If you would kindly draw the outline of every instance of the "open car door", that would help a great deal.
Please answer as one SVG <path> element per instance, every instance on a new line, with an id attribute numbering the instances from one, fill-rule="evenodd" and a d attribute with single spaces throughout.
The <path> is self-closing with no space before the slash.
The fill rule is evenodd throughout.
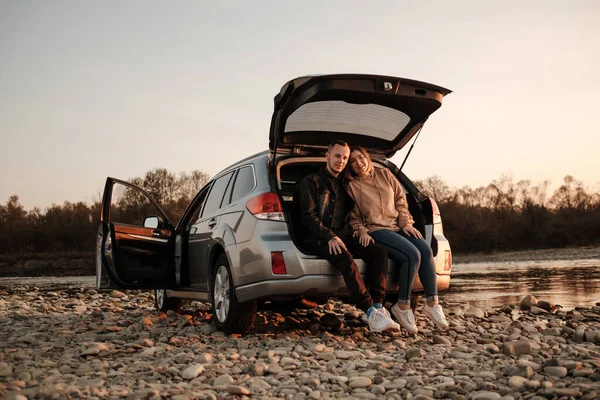
<path id="1" fill-rule="evenodd" d="M 148 289 L 153 288 L 173 288 L 175 281 L 175 229 L 160 206 L 143 190 L 127 182 L 108 177 L 105 186 L 96 249 L 96 288 Z"/>

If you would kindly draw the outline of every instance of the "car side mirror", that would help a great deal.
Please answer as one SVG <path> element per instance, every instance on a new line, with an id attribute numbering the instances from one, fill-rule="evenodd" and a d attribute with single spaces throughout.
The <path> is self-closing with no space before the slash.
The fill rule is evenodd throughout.
<path id="1" fill-rule="evenodd" d="M 159 224 L 159 218 L 156 216 L 145 217 L 143 226 L 146 228 L 158 228 Z"/>

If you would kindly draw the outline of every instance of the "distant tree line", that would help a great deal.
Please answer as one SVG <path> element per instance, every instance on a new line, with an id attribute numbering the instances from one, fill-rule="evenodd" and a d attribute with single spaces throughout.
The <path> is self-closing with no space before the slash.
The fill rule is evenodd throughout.
<path id="1" fill-rule="evenodd" d="M 511 177 L 504 176 L 484 187 L 475 188 L 465 187 L 458 189 L 448 187 L 439 177 L 435 176 L 416 183 L 422 191 L 437 200 L 442 217 L 445 236 L 449 239 L 454 253 L 485 252 L 591 245 L 600 243 L 600 193 L 587 190 L 582 183 L 571 176 L 565 176 L 562 185 L 549 196 L 548 191 L 549 181 L 534 186 L 528 179 L 514 183 Z"/>
<path id="2" fill-rule="evenodd" d="M 438 177 L 434 176 L 414 183 L 436 200 L 441 211 L 445 232 L 455 253 L 486 252 L 600 244 L 600 193 L 591 191 L 571 176 L 566 176 L 562 185 L 549 196 L 548 191 L 549 181 L 534 186 L 529 180 L 515 182 L 509 177 L 504 176 L 484 187 L 452 189 Z M 19 202 L 18 196 L 12 195 L 4 205 L 0 205 L 0 254 L 17 254 L 45 252 L 93 252 L 101 207 L 100 198 L 91 204 L 65 202 L 61 205 L 54 204 L 43 211 L 38 208 L 27 211 Z M 148 172 L 142 177 L 132 178 L 130 182 L 146 190 L 161 206 L 173 222 L 177 222 L 188 204 L 202 186 L 208 182 L 209 176 L 200 170 L 177 175 L 160 168 Z M 135 192 L 124 190 L 115 207 L 119 215 L 139 214 L 142 204 Z"/>
<path id="3" fill-rule="evenodd" d="M 99 222 L 101 206 L 101 198 L 90 204 L 82 202 L 73 203 L 66 201 L 61 205 L 54 204 L 42 212 L 38 207 L 27 212 L 20 203 L 17 195 L 12 195 L 4 205 L 0 205 L 0 254 L 10 254 L 40 252 L 94 252 L 95 240 Z M 186 207 L 196 194 L 209 180 L 209 174 L 197 170 L 190 173 L 182 173 L 176 175 L 162 168 L 157 168 L 146 173 L 144 177 L 136 177 L 128 181 L 143 189 L 160 204 L 171 220 L 176 223 Z M 139 213 L 140 205 L 135 202 L 136 198 L 133 191 L 126 191 L 125 195 L 117 199 L 116 212 L 123 213 Z"/>

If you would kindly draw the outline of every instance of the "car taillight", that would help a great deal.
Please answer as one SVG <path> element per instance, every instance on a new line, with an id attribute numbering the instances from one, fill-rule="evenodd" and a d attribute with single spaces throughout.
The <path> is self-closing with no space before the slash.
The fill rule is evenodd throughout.
<path id="1" fill-rule="evenodd" d="M 451 253 L 449 250 L 445 250 L 444 263 L 444 271 L 448 271 L 451 270 L 452 264 L 452 260 Z"/>
<path id="2" fill-rule="evenodd" d="M 247 209 L 258 219 L 269 220 L 284 221 L 283 210 L 278 194 L 268 192 L 259 195 L 249 200 L 246 205 Z"/>
<path id="3" fill-rule="evenodd" d="M 283 255 L 283 252 L 271 252 L 272 272 L 279 275 L 283 274 L 287 274 L 287 272 Z"/>
<path id="4" fill-rule="evenodd" d="M 433 217 L 433 223 L 435 224 L 442 223 L 440 211 L 438 206 L 436 202 L 433 198 L 429 198 L 430 202 L 431 202 Z"/>

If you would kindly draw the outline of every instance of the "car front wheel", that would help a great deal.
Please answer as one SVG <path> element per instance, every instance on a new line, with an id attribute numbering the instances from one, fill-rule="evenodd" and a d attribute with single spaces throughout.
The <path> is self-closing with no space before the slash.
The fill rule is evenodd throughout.
<path id="1" fill-rule="evenodd" d="M 168 297 L 166 289 L 154 290 L 155 300 L 155 307 L 158 311 L 165 312 L 172 310 L 178 312 L 181 310 L 182 300 L 177 298 Z"/>
<path id="2" fill-rule="evenodd" d="M 218 329 L 226 333 L 246 333 L 253 325 L 255 320 L 257 307 L 256 300 L 241 302 L 237 301 L 235 294 L 231 272 L 228 261 L 227 256 L 223 254 L 217 258 L 213 271 L 211 285 L 212 314 L 214 322 Z"/>

